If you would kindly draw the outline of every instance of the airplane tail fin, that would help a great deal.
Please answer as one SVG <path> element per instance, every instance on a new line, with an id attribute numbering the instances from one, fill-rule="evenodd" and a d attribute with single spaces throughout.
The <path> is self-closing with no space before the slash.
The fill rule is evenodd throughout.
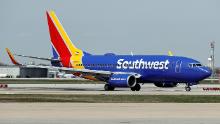
<path id="1" fill-rule="evenodd" d="M 85 68 L 82 66 L 77 66 L 77 64 L 82 64 L 82 58 L 85 54 L 86 53 L 76 47 L 74 45 L 67 34 L 57 17 L 54 11 L 48 11 L 46 12 L 48 24 L 50 36 L 52 47 L 53 54 L 54 58 L 59 58 L 63 66 L 68 67 L 79 68 L 77 69 Z"/>
<path id="2" fill-rule="evenodd" d="M 8 48 L 6 48 L 6 51 L 11 61 L 14 65 L 23 65 L 21 64 L 16 60 L 15 61 L 15 57 L 14 56 Z"/>

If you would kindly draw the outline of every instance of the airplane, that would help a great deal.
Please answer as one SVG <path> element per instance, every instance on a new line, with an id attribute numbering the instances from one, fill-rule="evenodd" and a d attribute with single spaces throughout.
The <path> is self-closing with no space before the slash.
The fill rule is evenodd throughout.
<path id="1" fill-rule="evenodd" d="M 174 56 L 170 50 L 168 55 L 117 55 L 113 53 L 107 53 L 103 55 L 94 55 L 84 51 L 76 47 L 72 42 L 58 19 L 54 11 L 47 11 L 46 13 L 48 25 L 52 48 L 53 53 L 53 57 L 47 60 L 51 61 L 55 61 L 56 65 L 52 64 L 52 66 L 42 66 L 30 65 L 42 68 L 55 68 L 59 70 L 64 72 L 73 74 L 87 79 L 94 80 L 98 80 L 106 82 L 104 86 L 104 90 L 108 91 L 112 91 L 116 88 L 129 88 L 133 91 L 138 91 L 142 88 L 140 84 L 149 83 L 153 83 L 155 86 L 164 88 L 165 87 L 176 87 L 180 83 L 186 84 L 185 89 L 187 91 L 191 91 L 191 86 L 196 85 L 202 80 L 210 76 L 212 72 L 210 68 L 204 66 L 198 61 L 194 59 L 186 57 L 180 56 Z M 33 57 L 31 56 L 25 56 L 28 57 Z"/>

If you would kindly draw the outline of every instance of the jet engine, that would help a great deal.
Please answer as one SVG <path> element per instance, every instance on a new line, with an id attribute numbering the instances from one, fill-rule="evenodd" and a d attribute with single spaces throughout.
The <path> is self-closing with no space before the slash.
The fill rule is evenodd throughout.
<path id="1" fill-rule="evenodd" d="M 108 84 L 112 87 L 134 87 L 136 84 L 136 79 L 134 75 L 128 74 L 113 74 L 110 78 L 108 82 Z"/>

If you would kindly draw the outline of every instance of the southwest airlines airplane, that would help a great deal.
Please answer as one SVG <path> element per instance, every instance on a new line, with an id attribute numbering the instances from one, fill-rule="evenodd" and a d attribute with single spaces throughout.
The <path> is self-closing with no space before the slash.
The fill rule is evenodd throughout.
<path id="1" fill-rule="evenodd" d="M 71 73 L 78 76 L 88 79 L 93 80 L 98 80 L 106 82 L 104 89 L 107 91 L 112 91 L 116 88 L 122 87 L 129 88 L 133 91 L 139 91 L 141 88 L 140 83 L 154 83 L 158 87 L 175 87 L 179 83 L 185 83 L 186 85 L 185 90 L 190 92 L 191 88 L 190 86 L 198 84 L 202 80 L 210 76 L 212 71 L 207 67 L 204 66 L 198 61 L 190 58 L 178 56 L 158 55 L 118 55 L 111 53 L 107 53 L 103 55 L 93 55 L 78 48 L 73 44 L 57 17 L 54 11 L 46 12 L 52 47 L 53 54 L 53 58 L 49 58 L 31 57 L 35 58 L 52 61 L 52 66 L 36 66 L 42 68 L 56 68 L 67 73 Z M 13 56 L 9 58 L 14 59 Z M 19 62 L 13 61 L 17 64 Z M 32 56 L 25 56 L 30 57 Z"/>

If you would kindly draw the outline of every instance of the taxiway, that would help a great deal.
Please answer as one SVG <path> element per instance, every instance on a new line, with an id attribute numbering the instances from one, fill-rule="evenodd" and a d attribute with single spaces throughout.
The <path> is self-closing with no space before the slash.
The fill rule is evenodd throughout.
<path id="1" fill-rule="evenodd" d="M 220 104 L 216 104 L 186 103 L 188 104 L 182 103 L 177 104 L 173 103 L 111 103 L 6 103 L 0 103 L 0 111 L 1 109 L 0 118 L 0 122 L 4 124 L 41 124 L 89 124 L 147 124 L 172 124 L 176 123 L 181 124 L 218 124 L 220 120 Z"/>
<path id="2" fill-rule="evenodd" d="M 139 95 L 220 95 L 220 91 L 219 90 L 215 91 L 210 90 L 208 91 L 204 90 L 204 88 L 220 88 L 219 84 L 212 85 L 206 84 L 201 84 L 193 86 L 192 87 L 192 91 L 190 92 L 186 92 L 184 88 L 186 86 L 184 85 L 178 85 L 178 87 L 170 88 L 160 88 L 156 87 L 152 84 L 148 84 L 142 85 L 142 87 L 141 91 L 135 91 L 137 92 L 132 91 L 128 88 L 118 88 L 117 87 L 115 91 L 104 91 L 103 86 L 104 88 L 104 84 L 8 84 L 8 88 L 4 88 L 0 89 L 0 94 L 101 94 L 128 95 L 132 94 Z"/>

